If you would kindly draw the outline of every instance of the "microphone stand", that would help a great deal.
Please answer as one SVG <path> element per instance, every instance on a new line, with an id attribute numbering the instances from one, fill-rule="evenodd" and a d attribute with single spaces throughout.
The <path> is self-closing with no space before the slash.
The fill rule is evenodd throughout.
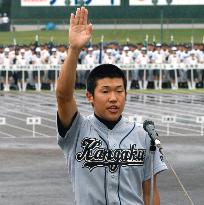
<path id="1" fill-rule="evenodd" d="M 156 147 L 155 141 L 151 139 L 150 149 L 151 163 L 150 161 L 151 165 L 150 167 L 151 175 L 150 190 L 150 205 L 154 205 L 154 159 L 155 155 Z"/>
<path id="2" fill-rule="evenodd" d="M 150 148 L 151 164 L 150 168 L 151 174 L 150 191 L 150 205 L 154 205 L 154 160 L 156 148 L 157 146 L 159 150 L 162 155 L 164 156 L 165 160 L 169 166 L 171 170 L 176 178 L 177 181 L 181 187 L 185 195 L 188 199 L 191 205 L 195 205 L 188 193 L 181 181 L 176 172 L 172 166 L 164 152 L 161 150 L 164 148 L 162 148 L 159 140 L 157 138 L 155 141 L 151 138 L 150 144 Z"/>

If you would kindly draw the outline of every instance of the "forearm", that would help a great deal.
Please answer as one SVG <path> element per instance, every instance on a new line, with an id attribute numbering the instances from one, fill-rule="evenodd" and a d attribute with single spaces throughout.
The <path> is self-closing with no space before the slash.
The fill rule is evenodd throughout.
<path id="1" fill-rule="evenodd" d="M 158 191 L 157 193 L 154 193 L 154 205 L 160 205 L 160 199 Z M 144 205 L 150 205 L 150 195 L 146 195 L 142 198 L 144 198 Z"/>
<path id="2" fill-rule="evenodd" d="M 78 59 L 80 51 L 80 49 L 76 48 L 74 48 L 70 46 L 68 50 L 68 54 L 62 66 L 57 83 L 57 87 L 56 94 L 58 98 L 62 98 L 66 100 L 70 100 L 73 98 L 73 94 L 75 86 L 76 76 L 76 71 Z"/>
<path id="3" fill-rule="evenodd" d="M 150 202 L 151 184 L 150 180 L 148 180 L 144 182 L 143 185 L 143 195 L 144 205 L 150 205 Z M 154 179 L 154 205 L 160 205 L 160 197 L 158 188 L 157 183 L 157 177 L 155 174 Z"/>

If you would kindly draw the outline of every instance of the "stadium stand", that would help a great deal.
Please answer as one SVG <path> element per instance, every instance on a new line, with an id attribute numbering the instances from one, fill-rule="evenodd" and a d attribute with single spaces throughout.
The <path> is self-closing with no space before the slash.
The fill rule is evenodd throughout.
<path id="1" fill-rule="evenodd" d="M 84 48 L 80 55 L 78 62 L 77 81 L 76 88 L 85 88 L 87 74 L 94 66 L 100 63 L 108 63 L 117 64 L 123 69 L 127 76 L 128 80 L 128 89 L 134 88 L 139 89 L 146 89 L 150 88 L 159 89 L 167 88 L 171 89 L 186 88 L 190 89 L 203 88 L 204 74 L 204 59 L 203 44 L 195 44 L 193 47 L 184 45 L 172 46 L 158 44 L 154 45 L 150 44 L 146 47 L 141 44 L 135 45 L 131 44 L 127 46 L 121 45 L 114 43 L 110 43 L 105 46 L 102 51 L 98 45 Z M 15 47 L 12 46 L 0 49 L 0 71 L 1 89 L 7 91 L 11 89 L 22 91 L 29 89 L 40 91 L 42 89 L 55 90 L 56 85 L 56 81 L 60 67 L 66 56 L 66 45 L 60 45 L 56 47 L 53 45 L 51 46 L 47 45 L 35 45 Z"/>

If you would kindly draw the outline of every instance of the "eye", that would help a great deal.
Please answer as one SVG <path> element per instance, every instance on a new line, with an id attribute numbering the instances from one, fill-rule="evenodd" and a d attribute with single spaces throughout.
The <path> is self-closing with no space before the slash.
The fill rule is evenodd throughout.
<path id="1" fill-rule="evenodd" d="M 115 91 L 118 93 L 123 93 L 123 90 L 121 89 L 119 90 Z"/>
<path id="2" fill-rule="evenodd" d="M 108 93 L 108 90 L 102 90 L 102 93 Z"/>

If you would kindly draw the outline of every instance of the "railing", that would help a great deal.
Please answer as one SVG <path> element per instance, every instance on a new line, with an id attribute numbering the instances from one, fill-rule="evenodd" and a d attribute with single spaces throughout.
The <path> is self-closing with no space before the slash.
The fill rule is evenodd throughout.
<path id="1" fill-rule="evenodd" d="M 182 63 L 176 64 L 168 64 L 162 63 L 164 64 L 143 64 L 145 65 L 139 64 L 117 64 L 117 66 L 121 68 L 123 70 L 142 70 L 140 69 L 147 70 L 151 70 L 156 69 L 167 70 L 184 69 L 182 70 L 197 69 L 204 69 L 204 64 L 186 64 Z M 0 71 L 27 71 L 46 70 L 60 70 L 61 66 L 62 65 L 54 65 L 44 64 L 38 65 L 40 64 L 36 65 L 0 65 Z M 92 64 L 94 65 L 86 64 L 78 64 L 77 66 L 77 70 L 90 70 L 97 66 L 99 64 Z"/>
<path id="2" fill-rule="evenodd" d="M 173 70 L 174 72 L 175 84 L 178 85 L 178 81 L 177 70 L 181 70 L 186 71 L 190 70 L 191 72 L 191 82 L 195 81 L 194 80 L 194 75 L 193 70 L 204 70 L 204 64 L 185 64 L 182 63 L 178 64 L 146 64 L 142 65 L 138 64 L 118 64 L 117 66 L 121 68 L 124 72 L 125 70 L 126 76 L 128 81 L 131 81 L 129 74 L 131 73 L 127 71 L 135 71 L 142 70 L 146 71 L 155 70 L 159 70 L 159 80 L 160 84 L 161 84 L 163 80 L 162 71 L 168 71 Z M 5 84 L 8 85 L 9 79 L 9 71 L 22 71 L 22 83 L 26 82 L 25 81 L 25 73 L 26 71 L 30 72 L 37 71 L 37 79 L 39 85 L 41 80 L 40 71 L 55 71 L 55 81 L 57 80 L 58 74 L 59 69 L 60 71 L 61 65 L 54 65 L 44 64 L 40 65 L 0 65 L 0 74 L 2 70 L 3 71 L 6 72 L 5 77 Z M 77 72 L 80 71 L 87 71 L 92 70 L 95 66 L 96 68 L 97 64 L 91 65 L 87 64 L 78 64 L 77 68 Z M 144 72 L 143 77 L 144 82 L 146 79 L 146 72 Z"/>

